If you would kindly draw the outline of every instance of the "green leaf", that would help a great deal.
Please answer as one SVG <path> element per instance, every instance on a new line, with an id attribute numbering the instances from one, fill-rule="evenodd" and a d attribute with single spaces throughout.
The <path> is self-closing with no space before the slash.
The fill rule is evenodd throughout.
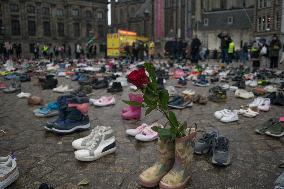
<path id="1" fill-rule="evenodd" d="M 154 65 L 151 63 L 145 63 L 144 66 L 146 70 L 149 74 L 150 79 L 152 83 L 157 83 L 156 79 L 156 75 Z"/>
<path id="2" fill-rule="evenodd" d="M 164 110 L 167 110 L 168 108 L 169 95 L 167 90 L 164 89 L 160 91 L 159 96 L 160 104 L 160 108 Z"/>
<path id="3" fill-rule="evenodd" d="M 176 128 L 176 130 L 179 126 L 179 123 L 178 122 L 175 114 L 173 113 L 175 112 L 170 111 L 169 114 L 169 119 L 171 120 L 169 120 L 172 127 Z"/>
<path id="4" fill-rule="evenodd" d="M 150 113 L 154 110 L 155 110 L 156 107 L 154 106 L 152 107 L 150 107 L 146 110 L 145 115 L 151 114 Z"/>
<path id="5" fill-rule="evenodd" d="M 153 127 L 152 129 L 157 132 L 159 133 L 159 137 L 162 139 L 170 139 L 170 140 L 174 138 L 173 133 L 168 129 L 157 127 Z"/>
<path id="6" fill-rule="evenodd" d="M 145 107 L 143 103 L 141 103 L 134 101 L 130 101 L 122 100 L 123 102 L 131 106 L 140 107 Z"/>

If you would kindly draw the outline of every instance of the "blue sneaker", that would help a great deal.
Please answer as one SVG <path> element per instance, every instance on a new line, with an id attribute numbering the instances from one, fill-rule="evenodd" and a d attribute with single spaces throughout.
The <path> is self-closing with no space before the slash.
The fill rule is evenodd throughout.
<path id="1" fill-rule="evenodd" d="M 69 112 L 65 120 L 60 122 L 57 122 L 53 125 L 52 130 L 54 132 L 64 134 L 68 134 L 74 132 L 78 130 L 82 130 L 89 129 L 90 127 L 90 122 L 88 116 L 82 114 L 81 112 L 74 108 L 70 108 L 69 111 Z"/>

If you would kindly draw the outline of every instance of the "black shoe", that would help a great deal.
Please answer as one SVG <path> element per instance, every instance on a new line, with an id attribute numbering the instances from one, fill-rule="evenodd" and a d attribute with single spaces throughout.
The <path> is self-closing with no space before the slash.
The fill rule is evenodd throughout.
<path id="1" fill-rule="evenodd" d="M 42 183 L 38 189 L 54 189 L 54 188 L 45 183 Z"/>
<path id="2" fill-rule="evenodd" d="M 183 86 L 187 85 L 187 80 L 183 77 L 181 77 L 180 79 L 179 77 L 178 84 Z"/>
<path id="3" fill-rule="evenodd" d="M 238 81 L 232 85 L 238 87 L 240 89 L 245 89 L 246 88 L 245 81 L 244 80 Z"/>
<path id="4" fill-rule="evenodd" d="M 158 89 L 162 90 L 160 89 L 164 89 L 164 79 L 163 78 L 159 78 L 157 79 Z"/>
<path id="5" fill-rule="evenodd" d="M 107 67 L 103 66 L 101 67 L 99 72 L 101 73 L 105 73 L 106 72 L 106 68 Z"/>
<path id="6" fill-rule="evenodd" d="M 107 79 L 105 77 L 103 80 L 99 80 L 95 82 L 92 86 L 93 89 L 99 89 L 108 88 L 108 86 L 109 84 Z"/>
<path id="7" fill-rule="evenodd" d="M 219 78 L 218 77 L 214 77 L 210 79 L 211 83 L 218 82 L 219 80 Z"/>
<path id="8" fill-rule="evenodd" d="M 120 82 L 113 82 L 112 87 L 107 89 L 108 94 L 109 93 L 113 93 L 122 92 L 123 90 L 123 89 Z"/>
<path id="9" fill-rule="evenodd" d="M 41 86 L 43 90 L 56 88 L 58 83 L 58 81 L 55 77 L 54 79 L 54 75 L 47 75 L 45 79 L 41 84 Z"/>
<path id="10" fill-rule="evenodd" d="M 23 74 L 21 74 L 20 77 L 20 81 L 22 82 L 26 82 L 31 81 L 31 78 L 29 74 L 25 73 Z"/>

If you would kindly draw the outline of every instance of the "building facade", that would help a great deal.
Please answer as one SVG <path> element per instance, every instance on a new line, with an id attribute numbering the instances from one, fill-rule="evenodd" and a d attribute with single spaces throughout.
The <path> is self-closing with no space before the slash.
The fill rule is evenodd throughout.
<path id="1" fill-rule="evenodd" d="M 154 10 L 153 2 L 155 1 L 149 0 L 122 0 L 114 1 L 116 0 L 111 0 L 111 9 L 112 21 L 111 19 L 112 32 L 117 32 L 118 30 L 119 29 L 133 31 L 137 33 L 138 35 L 143 36 L 150 38 L 153 38 L 154 34 L 154 13 L 153 8 Z"/>
<path id="2" fill-rule="evenodd" d="M 250 42 L 253 38 L 254 34 L 253 25 L 254 27 L 255 0 L 203 0 L 198 2 L 196 2 L 194 6 L 195 8 L 194 14 L 192 15 L 193 31 L 201 40 L 204 46 L 211 50 L 215 49 L 219 49 L 220 45 L 220 40 L 217 35 L 222 32 L 227 32 L 235 42 L 236 49 L 240 49 L 242 45 L 246 42 Z"/>
<path id="3" fill-rule="evenodd" d="M 45 44 L 70 46 L 72 50 L 75 48 L 75 44 L 79 43 L 84 47 L 89 37 L 94 36 L 96 37 L 97 45 L 102 48 L 105 44 L 107 29 L 107 1 L 103 0 L 55 0 L 57 1 L 49 0 L 0 0 L 0 42 L 10 41 L 12 43 L 21 43 L 23 52 L 23 55 L 30 55 L 33 50 L 33 46 L 37 43 L 41 45 Z"/>
<path id="4" fill-rule="evenodd" d="M 277 34 L 284 42 L 283 33 L 284 35 L 284 25 L 283 10 L 284 12 L 283 5 L 283 1 L 281 0 L 256 0 L 255 14 L 255 18 L 254 31 L 256 36 L 259 37 L 267 38 L 269 41 L 273 34 Z"/>

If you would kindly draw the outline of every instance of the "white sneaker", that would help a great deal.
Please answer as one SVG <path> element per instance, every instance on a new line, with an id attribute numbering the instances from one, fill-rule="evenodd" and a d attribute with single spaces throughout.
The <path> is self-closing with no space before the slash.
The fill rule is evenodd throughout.
<path id="1" fill-rule="evenodd" d="M 277 92 L 277 88 L 271 85 L 267 85 L 269 86 L 265 86 L 264 89 L 265 91 L 270 93 L 275 92 Z"/>
<path id="2" fill-rule="evenodd" d="M 254 111 L 249 108 L 245 110 L 246 109 L 243 109 L 237 110 L 237 113 L 246 117 L 252 118 L 257 116 L 258 114 L 259 116 L 259 113 Z"/>
<path id="3" fill-rule="evenodd" d="M 68 92 L 72 92 L 74 90 L 72 89 L 67 85 L 65 86 L 61 86 L 52 90 L 55 92 L 62 93 Z"/>
<path id="4" fill-rule="evenodd" d="M 191 96 L 195 95 L 196 92 L 194 90 L 188 89 L 190 90 L 184 90 L 182 93 L 182 94 Z"/>
<path id="5" fill-rule="evenodd" d="M 234 86 L 230 86 L 229 89 L 229 90 L 234 92 L 239 89 L 237 88 L 239 87 Z"/>
<path id="6" fill-rule="evenodd" d="M 221 119 L 223 117 L 227 114 L 231 113 L 232 111 L 228 109 L 223 109 L 225 110 L 217 111 L 215 112 L 214 115 L 217 119 Z"/>
<path id="7" fill-rule="evenodd" d="M 78 149 L 76 150 L 85 149 L 92 144 L 92 140 L 96 134 L 105 132 L 112 129 L 110 128 L 112 127 L 98 126 L 94 128 L 88 136 L 81 138 L 78 139 L 73 141 L 72 144 L 73 148 Z"/>
<path id="8" fill-rule="evenodd" d="M 271 102 L 269 98 L 265 98 L 262 103 L 258 106 L 258 109 L 262 111 L 269 111 L 270 110 Z"/>
<path id="9" fill-rule="evenodd" d="M 225 84 L 221 86 L 222 89 L 227 90 L 231 87 L 230 86 L 229 84 Z"/>
<path id="10" fill-rule="evenodd" d="M 238 116 L 237 112 L 231 111 L 231 113 L 229 113 L 224 116 L 219 120 L 222 122 L 227 123 L 231 122 L 238 121 Z"/>
<path id="11" fill-rule="evenodd" d="M 140 134 L 146 127 L 150 127 L 146 124 L 144 122 L 143 124 L 135 129 L 128 129 L 126 130 L 126 134 L 131 135 L 129 136 L 134 136 L 134 137 L 138 134 Z"/>
<path id="12" fill-rule="evenodd" d="M 11 184 L 18 179 L 19 175 L 19 172 L 16 161 L 14 159 L 10 159 L 5 165 L 1 165 L 0 163 L 0 188 L 3 189 L 7 187 Z"/>
<path id="13" fill-rule="evenodd" d="M 245 99 L 249 99 L 254 97 L 254 94 L 251 92 L 249 92 L 243 89 L 239 89 L 235 91 L 235 96 L 241 98 Z"/>
<path id="14" fill-rule="evenodd" d="M 75 151 L 75 158 L 80 161 L 93 161 L 98 159 L 108 154 L 114 153 L 116 150 L 115 135 L 114 137 L 113 130 L 108 130 L 108 131 L 101 133 L 95 134 L 93 138 L 90 142 L 92 144 L 85 149 L 83 149 Z"/>
<path id="15" fill-rule="evenodd" d="M 265 98 L 259 97 L 256 98 L 256 100 L 255 98 L 253 102 L 249 104 L 249 107 L 257 107 L 261 105 L 263 103 L 264 99 Z"/>
<path id="16" fill-rule="evenodd" d="M 22 92 L 18 94 L 17 97 L 22 98 L 29 98 L 31 95 L 31 93 L 26 93 Z"/>
<path id="17" fill-rule="evenodd" d="M 170 86 L 166 87 L 167 92 L 168 90 L 169 96 L 174 96 L 178 93 L 177 92 L 174 86 Z"/>

